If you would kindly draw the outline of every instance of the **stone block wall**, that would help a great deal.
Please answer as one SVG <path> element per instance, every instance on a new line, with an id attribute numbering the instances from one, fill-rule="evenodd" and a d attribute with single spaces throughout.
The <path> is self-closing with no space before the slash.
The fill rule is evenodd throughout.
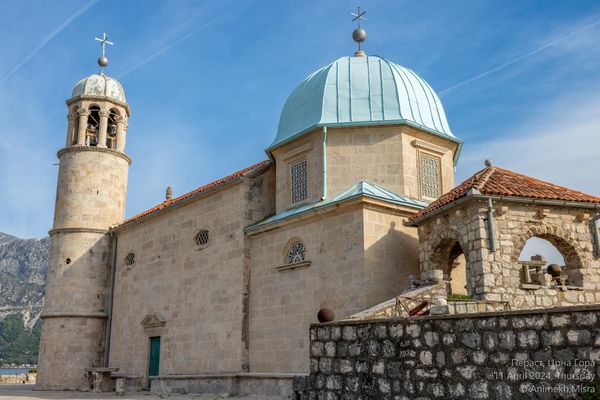
<path id="1" fill-rule="evenodd" d="M 444 316 L 364 321 L 351 321 L 312 325 L 310 329 L 310 376 L 295 378 L 293 399 L 413 399 L 458 398 L 481 399 L 576 398 L 586 391 L 590 393 L 600 374 L 600 305 L 549 309 L 543 312 L 529 311 L 477 314 L 466 316 Z"/>

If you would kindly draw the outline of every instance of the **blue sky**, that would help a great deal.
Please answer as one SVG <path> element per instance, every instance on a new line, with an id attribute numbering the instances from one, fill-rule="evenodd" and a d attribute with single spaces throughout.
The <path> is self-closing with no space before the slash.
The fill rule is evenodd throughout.
<path id="1" fill-rule="evenodd" d="M 0 231 L 23 237 L 43 237 L 52 226 L 57 169 L 56 151 L 65 143 L 66 100 L 78 79 L 98 71 L 96 60 L 100 50 L 93 38 L 106 31 L 115 45 L 108 49 L 110 64 L 105 73 L 122 81 L 133 114 L 129 121 L 127 151 L 134 160 L 130 170 L 126 216 L 131 216 L 163 200 L 165 187 L 172 185 L 176 196 L 265 158 L 264 150 L 274 138 L 282 105 L 295 86 L 311 72 L 356 49 L 350 35 L 354 27 L 350 14 L 358 3 L 346 1 L 239 1 L 139 0 L 135 1 L 89 0 L 36 1 L 6 0 L 0 2 L 0 103 Z M 482 167 L 484 158 L 492 158 L 495 164 L 594 194 L 600 194 L 600 1 L 569 1 L 403 1 L 365 0 L 360 4 L 367 12 L 365 50 L 415 70 L 441 95 L 452 131 L 466 143 L 457 172 L 457 183 Z"/>

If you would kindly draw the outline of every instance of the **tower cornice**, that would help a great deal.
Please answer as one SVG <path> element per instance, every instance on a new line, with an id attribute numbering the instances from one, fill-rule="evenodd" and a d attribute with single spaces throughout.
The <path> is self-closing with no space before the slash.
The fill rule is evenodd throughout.
<path id="1" fill-rule="evenodd" d="M 122 102 L 110 97 L 104 96 L 84 95 L 76 96 L 66 100 L 66 104 L 70 107 L 73 104 L 83 100 L 96 101 L 108 102 L 118 106 L 123 107 L 126 111 L 129 118 L 131 115 L 131 110 L 129 106 L 126 102 Z"/>
<path id="2" fill-rule="evenodd" d="M 62 149 L 57 152 L 57 157 L 60 159 L 62 155 L 67 153 L 74 152 L 88 151 L 97 152 L 108 153 L 122 158 L 127 161 L 130 166 L 133 160 L 127 155 L 121 152 L 112 149 L 100 147 L 94 147 L 78 145 L 73 146 L 67 147 Z"/>

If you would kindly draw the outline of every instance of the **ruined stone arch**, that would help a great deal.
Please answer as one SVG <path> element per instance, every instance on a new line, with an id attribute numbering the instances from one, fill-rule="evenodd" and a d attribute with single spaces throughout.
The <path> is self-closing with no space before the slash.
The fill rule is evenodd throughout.
<path id="1" fill-rule="evenodd" d="M 513 251 L 511 255 L 511 263 L 518 263 L 521 252 L 528 240 L 535 237 L 543 239 L 551 243 L 559 252 L 563 256 L 565 263 L 565 272 L 569 277 L 570 285 L 577 286 L 583 286 L 583 276 L 582 271 L 584 267 L 583 258 L 583 251 L 577 241 L 570 237 L 569 233 L 565 231 L 562 227 L 552 224 L 542 224 L 538 225 L 528 224 L 522 227 L 520 234 L 513 238 L 514 244 Z"/>
<path id="2" fill-rule="evenodd" d="M 471 271 L 471 263 L 469 257 L 469 243 L 455 229 L 446 229 L 435 238 L 432 245 L 428 264 L 430 269 L 439 269 L 443 271 L 445 280 L 450 282 L 449 288 L 449 293 L 456 292 L 452 288 L 454 285 L 452 281 L 458 279 L 462 282 L 459 286 L 462 286 L 464 291 L 459 294 L 473 294 L 474 288 Z M 464 256 L 460 263 L 457 263 L 461 255 Z"/>

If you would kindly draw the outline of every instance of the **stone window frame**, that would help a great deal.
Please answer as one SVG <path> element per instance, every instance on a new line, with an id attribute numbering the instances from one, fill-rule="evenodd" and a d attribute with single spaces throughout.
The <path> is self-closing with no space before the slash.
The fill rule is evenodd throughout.
<path id="1" fill-rule="evenodd" d="M 194 245 L 196 249 L 197 250 L 201 250 L 205 249 L 210 245 L 212 241 L 211 238 L 211 229 L 205 226 L 202 226 L 197 229 L 196 230 L 193 237 Z M 203 231 L 206 231 L 208 236 L 207 242 L 204 244 L 199 244 L 197 239 L 198 235 Z"/>
<path id="2" fill-rule="evenodd" d="M 289 207 L 295 207 L 303 204 L 307 202 L 309 198 L 309 182 L 310 178 L 308 157 L 306 153 L 292 159 L 287 160 L 287 198 Z M 305 185 L 304 197 L 295 201 L 294 202 L 293 183 L 293 175 L 292 171 L 293 167 L 301 163 L 305 163 Z"/>
<path id="3" fill-rule="evenodd" d="M 307 258 L 308 248 L 305 242 L 301 238 L 297 237 L 293 237 L 287 242 L 282 253 L 282 258 L 283 264 L 275 268 L 279 271 L 292 270 L 297 268 L 306 267 L 311 265 L 311 261 Z M 304 247 L 304 258 L 302 261 L 290 263 L 289 260 L 289 254 L 292 249 L 292 247 L 299 243 Z"/>
<path id="4" fill-rule="evenodd" d="M 425 151 L 421 149 L 417 149 L 417 165 L 418 187 L 419 198 L 425 200 L 433 201 L 440 197 L 443 193 L 443 187 L 442 183 L 443 179 L 442 170 L 442 159 L 439 154 L 433 153 L 435 152 Z M 439 193 L 438 197 L 431 197 L 423 195 L 422 190 L 422 182 L 423 178 L 422 173 L 421 161 L 423 157 L 431 158 L 437 161 L 438 165 L 438 178 L 439 176 L 438 187 Z"/>

